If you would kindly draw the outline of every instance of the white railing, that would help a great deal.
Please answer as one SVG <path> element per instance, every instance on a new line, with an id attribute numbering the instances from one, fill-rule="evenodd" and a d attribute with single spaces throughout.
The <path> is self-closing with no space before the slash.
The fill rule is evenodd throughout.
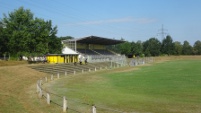
<path id="1" fill-rule="evenodd" d="M 54 80 L 56 80 L 68 76 L 68 72 L 66 71 L 62 73 L 52 74 L 50 76 L 42 78 L 41 79 L 37 81 L 36 88 L 36 90 L 38 94 L 39 98 L 43 98 L 46 99 L 47 104 L 54 104 L 60 107 L 62 107 L 62 111 L 64 112 L 73 111 L 79 113 L 83 113 L 83 111 L 77 108 L 71 106 L 71 107 L 68 106 L 69 104 L 74 103 L 75 106 L 78 106 L 75 104 L 80 104 L 85 105 L 85 111 L 89 112 L 90 113 L 96 113 L 97 110 L 106 111 L 106 112 L 115 113 L 124 113 L 126 112 L 114 109 L 103 107 L 99 105 L 92 104 L 92 105 L 88 103 L 84 103 L 80 101 L 76 100 L 69 99 L 65 96 L 61 96 L 50 92 L 46 90 L 43 87 L 43 85 Z M 111 62 L 111 66 L 101 67 L 97 68 L 95 67 L 94 69 L 90 69 L 87 71 L 82 71 L 84 70 L 79 71 L 79 73 L 82 73 L 94 71 L 94 72 L 100 70 L 106 69 L 117 68 L 122 67 L 121 63 L 117 64 Z M 132 66 L 139 65 L 151 62 L 153 62 L 153 58 L 137 58 L 139 59 L 135 59 L 131 60 L 130 65 Z M 76 75 L 78 72 L 74 71 L 75 72 L 70 74 Z"/>

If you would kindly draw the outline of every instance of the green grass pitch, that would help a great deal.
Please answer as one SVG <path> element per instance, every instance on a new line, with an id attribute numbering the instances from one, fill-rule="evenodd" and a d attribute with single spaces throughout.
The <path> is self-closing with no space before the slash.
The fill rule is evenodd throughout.
<path id="1" fill-rule="evenodd" d="M 75 102 L 94 104 L 97 106 L 97 112 L 106 113 L 112 112 L 112 110 L 137 113 L 197 113 L 201 112 L 201 60 L 176 60 L 174 61 L 169 61 L 161 63 L 156 63 L 152 65 L 148 66 L 133 67 L 123 68 L 125 69 L 120 71 L 117 69 L 103 71 L 87 73 L 83 74 L 73 75 L 67 77 L 53 82 L 48 85 L 47 89 L 59 95 L 65 95 L 69 101 L 69 107 L 74 107 L 77 109 L 83 110 L 85 107 L 82 106 L 82 104 L 79 105 Z M 136 68 L 138 69 L 126 71 L 129 69 Z M 107 110 L 110 109 L 111 111 Z"/>

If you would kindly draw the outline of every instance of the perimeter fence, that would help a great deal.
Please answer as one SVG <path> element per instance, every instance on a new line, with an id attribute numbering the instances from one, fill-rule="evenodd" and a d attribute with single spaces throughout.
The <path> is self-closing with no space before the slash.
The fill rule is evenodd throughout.
<path id="1" fill-rule="evenodd" d="M 149 57 L 137 58 L 138 57 L 131 59 L 129 62 L 129 66 L 134 66 L 146 64 L 154 62 L 154 58 L 153 57 Z"/>
<path id="2" fill-rule="evenodd" d="M 50 104 L 54 104 L 61 108 L 61 109 L 63 112 L 74 113 L 94 113 L 98 112 L 105 113 L 129 113 L 124 111 L 123 111 L 106 107 L 101 105 L 97 105 L 83 102 L 79 100 L 67 98 L 66 96 L 62 96 L 51 92 L 47 90 L 43 86 L 49 82 L 52 81 L 59 79 L 64 78 L 71 75 L 75 75 L 81 73 L 90 72 L 94 72 L 100 70 L 108 69 L 119 68 L 123 66 L 120 64 L 116 64 L 117 65 L 112 65 L 104 67 L 95 67 L 94 69 L 90 69 L 87 71 L 83 71 L 83 70 L 76 72 L 68 74 L 68 72 L 66 71 L 55 74 L 55 73 L 41 79 L 37 81 L 36 88 L 37 94 L 38 92 L 38 97 L 42 99 L 45 99 L 47 104 L 50 105 Z M 141 65 L 147 63 L 153 62 L 153 58 L 140 58 L 136 59 L 132 59 L 129 64 L 131 66 Z M 114 64 L 116 63 L 112 63 Z"/>

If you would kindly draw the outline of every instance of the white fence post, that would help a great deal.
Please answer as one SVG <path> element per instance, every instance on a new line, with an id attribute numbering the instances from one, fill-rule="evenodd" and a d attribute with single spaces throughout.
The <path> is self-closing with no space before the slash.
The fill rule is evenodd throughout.
<path id="1" fill-rule="evenodd" d="M 51 76 L 51 82 L 54 78 L 53 73 Z"/>
<path id="2" fill-rule="evenodd" d="M 92 107 L 92 113 L 96 113 L 96 108 L 94 104 Z"/>
<path id="3" fill-rule="evenodd" d="M 46 78 L 45 76 L 45 81 L 48 82 L 47 76 Z"/>
<path id="4" fill-rule="evenodd" d="M 58 72 L 57 74 L 57 78 L 59 79 L 60 78 L 60 74 Z"/>
<path id="5" fill-rule="evenodd" d="M 40 90 L 39 85 L 37 80 L 37 86 L 36 84 L 37 88 L 37 94 Z"/>
<path id="6" fill-rule="evenodd" d="M 50 96 L 48 92 L 47 95 L 47 104 L 50 104 Z"/>
<path id="7" fill-rule="evenodd" d="M 42 89 L 40 87 L 39 92 L 39 98 L 42 98 Z"/>
<path id="8" fill-rule="evenodd" d="M 63 112 L 66 112 L 67 108 L 67 101 L 65 95 L 63 98 Z"/>
<path id="9" fill-rule="evenodd" d="M 41 87 L 42 83 L 42 79 L 39 80 L 39 84 Z"/>

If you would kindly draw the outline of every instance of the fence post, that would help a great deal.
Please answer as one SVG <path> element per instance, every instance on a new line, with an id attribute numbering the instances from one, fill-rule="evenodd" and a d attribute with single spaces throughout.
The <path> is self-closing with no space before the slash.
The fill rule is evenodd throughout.
<path id="1" fill-rule="evenodd" d="M 39 80 L 39 84 L 41 87 L 42 83 L 42 79 Z"/>
<path id="2" fill-rule="evenodd" d="M 46 78 L 45 76 L 45 81 L 48 82 L 47 76 Z"/>
<path id="3" fill-rule="evenodd" d="M 76 72 L 74 69 L 74 74 L 75 76 Z"/>
<path id="4" fill-rule="evenodd" d="M 51 76 L 51 80 L 55 79 L 54 78 L 53 73 Z"/>
<path id="5" fill-rule="evenodd" d="M 65 95 L 63 98 L 63 112 L 66 112 L 67 108 L 67 101 Z"/>
<path id="6" fill-rule="evenodd" d="M 82 73 L 84 73 L 84 70 L 82 68 Z"/>
<path id="7" fill-rule="evenodd" d="M 39 85 L 37 80 L 37 94 L 40 90 Z"/>
<path id="8" fill-rule="evenodd" d="M 92 107 L 92 113 L 96 113 L 96 108 L 94 104 Z"/>
<path id="9" fill-rule="evenodd" d="M 60 77 L 58 72 L 57 75 L 58 80 Z"/>
<path id="10" fill-rule="evenodd" d="M 47 104 L 50 104 L 50 96 L 48 92 L 47 95 Z"/>
<path id="11" fill-rule="evenodd" d="M 91 71 L 89 67 L 89 73 Z"/>
<path id="12" fill-rule="evenodd" d="M 39 92 L 39 98 L 42 98 L 42 89 L 40 87 Z"/>
<path id="13" fill-rule="evenodd" d="M 95 70 L 96 72 L 96 68 L 95 66 Z"/>
<path id="14" fill-rule="evenodd" d="M 67 71 L 65 71 L 65 76 L 67 76 Z"/>

